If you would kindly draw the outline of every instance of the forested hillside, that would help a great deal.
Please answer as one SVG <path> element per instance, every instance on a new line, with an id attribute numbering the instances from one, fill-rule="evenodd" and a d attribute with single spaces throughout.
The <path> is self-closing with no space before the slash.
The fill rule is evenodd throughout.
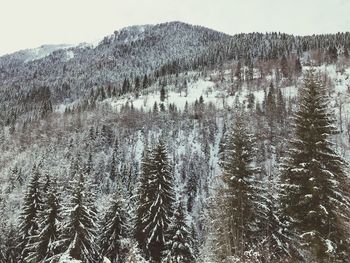
<path id="1" fill-rule="evenodd" d="M 306 36 L 296 36 L 279 33 L 255 33 L 230 36 L 210 29 L 178 22 L 162 24 L 128 27 L 106 37 L 97 45 L 82 44 L 78 46 L 43 46 L 35 50 L 26 50 L 0 57 L 0 262 L 60 262 L 165 263 L 210 262 L 350 262 L 350 183 L 349 179 L 350 143 L 350 33 Z"/>

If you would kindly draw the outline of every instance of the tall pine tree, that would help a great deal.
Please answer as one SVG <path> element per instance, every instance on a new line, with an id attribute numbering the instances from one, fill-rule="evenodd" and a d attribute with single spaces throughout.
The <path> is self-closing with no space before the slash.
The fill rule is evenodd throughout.
<path id="1" fill-rule="evenodd" d="M 56 187 L 56 182 L 52 182 L 48 177 L 45 184 L 47 191 L 47 196 L 43 205 L 43 210 L 40 214 L 40 227 L 39 234 L 33 238 L 34 241 L 30 249 L 31 253 L 28 257 L 28 261 L 33 262 L 39 263 L 50 262 L 57 259 L 59 255 L 60 251 L 59 240 L 59 233 L 62 219 L 60 213 L 61 209 L 57 192 Z"/>
<path id="2" fill-rule="evenodd" d="M 20 217 L 19 240 L 18 248 L 21 254 L 18 262 L 26 262 L 26 259 L 30 251 L 29 248 L 34 236 L 38 234 L 39 226 L 39 222 L 38 218 L 39 214 L 42 209 L 42 198 L 40 190 L 40 173 L 38 168 L 34 165 L 32 169 L 32 173 L 27 192 L 24 198 L 24 203 L 22 207 L 22 211 Z"/>
<path id="3" fill-rule="evenodd" d="M 295 132 L 294 139 L 290 142 L 291 147 L 288 158 L 282 168 L 283 214 L 285 222 L 288 226 L 287 230 L 290 237 L 296 240 L 296 248 L 302 251 L 303 255 L 307 254 L 306 262 L 348 262 L 350 250 L 349 237 L 350 239 L 349 228 L 345 228 L 345 222 L 349 222 L 350 201 L 349 196 L 350 187 L 347 176 L 345 173 L 346 163 L 336 152 L 333 145 L 330 141 L 330 136 L 335 133 L 334 118 L 329 109 L 325 88 L 314 70 L 309 70 L 304 79 L 304 87 L 300 93 L 299 108 L 295 116 Z"/>
<path id="4" fill-rule="evenodd" d="M 121 263 L 125 261 L 125 257 L 127 250 L 124 243 L 128 233 L 127 222 L 127 214 L 124 205 L 124 201 L 119 194 L 115 194 L 111 201 L 111 204 L 103 220 L 102 225 L 99 244 L 100 246 L 101 255 L 109 259 L 113 263 Z"/>
<path id="5" fill-rule="evenodd" d="M 80 260 L 85 263 L 93 263 L 97 261 L 97 246 L 95 242 L 96 236 L 96 214 L 94 206 L 91 199 L 91 194 L 86 190 L 91 190 L 86 185 L 83 170 L 79 168 L 74 181 L 72 182 L 71 195 L 70 201 L 64 211 L 65 215 L 68 219 L 64 225 L 61 239 L 65 250 L 65 254 L 76 260 Z"/>
<path id="6" fill-rule="evenodd" d="M 165 249 L 166 239 L 166 232 L 168 228 L 173 211 L 174 194 L 173 185 L 173 179 L 165 145 L 161 140 L 153 151 L 148 164 L 144 166 L 145 172 L 143 182 L 146 185 L 141 185 L 144 189 L 145 200 L 141 200 L 139 207 L 145 213 L 141 213 L 137 216 L 136 223 L 141 223 L 144 228 L 143 234 L 144 244 L 139 242 L 140 247 L 145 247 L 145 253 L 147 257 L 155 262 L 161 262 L 163 253 Z M 136 225 L 136 229 L 140 229 L 140 226 Z M 139 217 L 143 214 L 142 218 Z"/>
<path id="7" fill-rule="evenodd" d="M 149 180 L 151 168 L 150 158 L 151 153 L 151 149 L 146 149 L 143 154 L 141 167 L 141 171 L 140 178 L 137 190 L 137 201 L 136 199 L 137 204 L 135 220 L 134 235 L 135 239 L 137 242 L 141 251 L 146 251 L 146 234 L 145 230 L 146 224 L 145 218 L 150 209 L 148 201 L 150 192 L 149 192 L 148 188 L 150 180 Z"/>
<path id="8" fill-rule="evenodd" d="M 261 182 L 257 181 L 257 174 L 259 170 L 254 164 L 255 155 L 254 142 L 253 138 L 248 132 L 243 121 L 242 117 L 238 117 L 231 133 L 228 137 L 225 147 L 225 158 L 222 162 L 222 184 L 219 186 L 215 201 L 213 202 L 211 210 L 213 214 L 211 219 L 214 226 L 215 251 L 216 260 L 222 261 L 230 258 L 234 258 L 238 260 L 249 260 L 246 255 L 248 251 L 258 251 L 257 246 L 261 240 L 258 231 L 263 218 L 266 218 L 267 214 L 260 187 Z"/>
<path id="9" fill-rule="evenodd" d="M 166 253 L 167 261 L 165 262 L 174 263 L 189 263 L 194 262 L 194 258 L 192 248 L 193 244 L 193 240 L 192 240 L 190 231 L 187 226 L 186 221 L 184 210 L 182 203 L 180 203 L 175 211 L 171 224 L 167 233 L 167 244 L 166 242 L 167 249 Z"/>

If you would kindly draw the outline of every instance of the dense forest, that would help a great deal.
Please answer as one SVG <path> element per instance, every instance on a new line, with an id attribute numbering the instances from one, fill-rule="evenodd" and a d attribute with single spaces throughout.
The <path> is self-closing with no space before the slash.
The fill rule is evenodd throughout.
<path id="1" fill-rule="evenodd" d="M 124 29 L 104 38 L 97 46 L 42 46 L 36 51 L 26 50 L 0 57 L 0 263 L 80 262 L 85 263 L 161 263 L 219 262 L 273 263 L 292 262 L 323 263 L 350 262 L 350 182 L 349 171 L 350 151 L 350 33 L 306 36 L 296 36 L 279 33 L 228 35 L 205 28 L 177 22 L 156 25 L 135 26 Z"/>

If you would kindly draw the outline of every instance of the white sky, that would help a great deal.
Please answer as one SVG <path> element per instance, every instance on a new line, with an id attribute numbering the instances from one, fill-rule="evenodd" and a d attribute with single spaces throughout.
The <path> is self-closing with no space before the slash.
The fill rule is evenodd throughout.
<path id="1" fill-rule="evenodd" d="M 116 30 L 130 25 L 141 24 L 151 24 L 176 20 L 204 26 L 231 34 L 243 32 L 254 32 L 278 31 L 303 35 L 317 33 L 332 33 L 340 31 L 350 31 L 350 0 L 0 0 L 0 55 L 21 49 L 37 47 L 43 44 L 50 44 L 92 42 L 112 33 Z"/>

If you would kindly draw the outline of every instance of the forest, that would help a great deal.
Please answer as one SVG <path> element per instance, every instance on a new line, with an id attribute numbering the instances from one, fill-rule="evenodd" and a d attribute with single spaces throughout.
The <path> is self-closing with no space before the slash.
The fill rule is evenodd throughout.
<path id="1" fill-rule="evenodd" d="M 59 47 L 43 57 L 33 58 L 29 50 L 0 56 L 0 263 L 193 263 L 286 263 L 290 262 L 321 263 L 350 263 L 350 182 L 349 172 L 350 150 L 350 33 L 306 36 L 296 36 L 279 33 L 227 35 L 213 30 L 180 22 L 171 22 L 157 25 L 128 27 L 106 37 L 96 46 Z"/>

